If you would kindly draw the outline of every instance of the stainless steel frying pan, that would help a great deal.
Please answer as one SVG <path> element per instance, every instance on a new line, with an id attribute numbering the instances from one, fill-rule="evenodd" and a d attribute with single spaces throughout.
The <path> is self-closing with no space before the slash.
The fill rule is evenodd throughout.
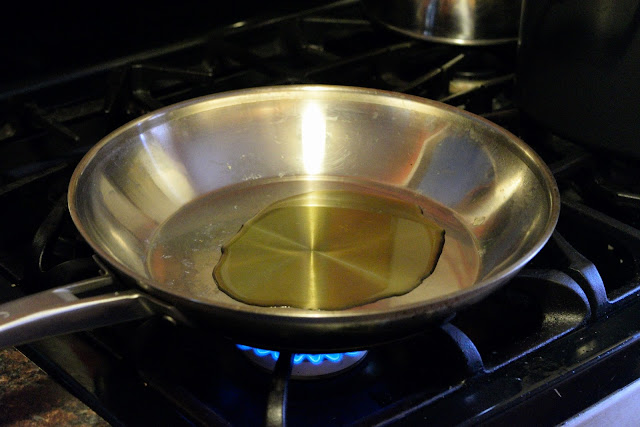
<path id="1" fill-rule="evenodd" d="M 219 94 L 172 105 L 142 117 L 109 134 L 85 155 L 71 179 L 68 197 L 70 213 L 80 232 L 96 252 L 129 287 L 126 291 L 98 293 L 112 279 L 108 276 L 44 292 L 0 306 L 0 347 L 21 343 L 46 336 L 115 323 L 159 313 L 222 333 L 244 344 L 297 351 L 333 351 L 362 348 L 409 335 L 492 292 L 509 279 L 540 250 L 553 232 L 559 212 L 559 195 L 554 179 L 545 164 L 530 148 L 512 134 L 479 117 L 445 105 L 412 96 L 362 88 L 322 86 L 280 86 Z M 254 306 L 237 301 L 220 291 L 211 277 L 223 243 L 233 236 L 245 222 L 274 201 L 314 189 L 368 188 L 419 204 L 446 232 L 445 246 L 434 272 L 410 293 L 347 309 L 330 311 Z"/>

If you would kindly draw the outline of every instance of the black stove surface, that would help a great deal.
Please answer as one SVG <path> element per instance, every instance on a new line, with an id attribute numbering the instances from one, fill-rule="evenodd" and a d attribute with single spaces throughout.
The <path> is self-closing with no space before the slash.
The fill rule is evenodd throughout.
<path id="1" fill-rule="evenodd" d="M 438 100 L 483 116 L 522 137 L 550 166 L 560 186 L 563 202 L 557 231 L 542 251 L 512 281 L 490 297 L 409 339 L 371 349 L 363 361 L 347 372 L 323 379 L 288 380 L 288 358 L 282 353 L 274 374 L 257 367 L 234 343 L 212 331 L 195 330 L 157 317 L 43 340 L 18 348 L 113 425 L 249 425 L 287 422 L 292 425 L 463 424 L 549 424 L 561 422 L 639 377 L 640 285 L 640 193 L 636 177 L 638 161 L 590 151 L 545 132 L 521 114 L 513 97 L 516 45 L 469 49 L 410 40 L 372 25 L 355 1 L 343 1 L 298 12 L 291 6 L 231 25 L 220 24 L 175 40 L 155 40 L 153 48 L 105 56 L 102 62 L 75 63 L 70 72 L 37 75 L 5 87 L 0 96 L 0 187 L 2 240 L 0 244 L 0 302 L 98 275 L 102 268 L 76 231 L 66 209 L 66 188 L 71 172 L 83 154 L 109 132 L 144 113 L 175 102 L 212 93 L 257 86 L 306 83 L 363 86 L 408 93 Z"/>

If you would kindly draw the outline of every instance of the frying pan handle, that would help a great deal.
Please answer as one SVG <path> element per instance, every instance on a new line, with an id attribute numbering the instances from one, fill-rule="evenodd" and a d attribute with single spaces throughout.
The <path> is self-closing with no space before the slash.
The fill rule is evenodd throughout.
<path id="1" fill-rule="evenodd" d="M 22 344 L 50 336 L 90 329 L 147 317 L 159 312 L 171 312 L 174 308 L 158 301 L 146 294 L 131 290 L 120 292 L 109 292 L 105 289 L 113 284 L 113 276 L 105 275 L 31 295 L 0 305 L 0 348 Z"/>

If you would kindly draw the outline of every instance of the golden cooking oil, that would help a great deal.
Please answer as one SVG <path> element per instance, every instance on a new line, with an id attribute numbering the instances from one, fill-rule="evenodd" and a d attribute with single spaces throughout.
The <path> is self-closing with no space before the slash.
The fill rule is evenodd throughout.
<path id="1" fill-rule="evenodd" d="M 405 294 L 412 290 L 433 272 L 444 245 L 444 230 L 424 215 L 418 205 L 405 201 L 362 191 L 338 190 L 319 190 L 285 198 L 265 208 L 243 225 L 238 233 L 222 246 L 222 256 L 213 271 L 213 276 L 219 288 L 233 298 L 248 304 L 260 306 L 285 306 L 317 310 L 340 310 L 373 302 L 383 298 Z"/>

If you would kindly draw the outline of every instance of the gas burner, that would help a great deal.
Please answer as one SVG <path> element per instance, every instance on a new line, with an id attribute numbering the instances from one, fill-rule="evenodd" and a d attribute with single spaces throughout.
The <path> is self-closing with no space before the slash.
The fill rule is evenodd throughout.
<path id="1" fill-rule="evenodd" d="M 478 79 L 458 77 L 456 73 L 456 76 L 451 79 L 449 83 L 449 93 L 454 94 L 463 93 L 480 87 L 489 81 L 488 79 Z"/>
<path id="2" fill-rule="evenodd" d="M 504 59 L 499 55 L 486 51 L 479 52 L 473 51 L 466 51 L 462 59 L 453 70 L 449 84 L 449 90 L 450 94 L 455 94 L 475 89 L 509 72 Z"/>
<path id="3" fill-rule="evenodd" d="M 291 377 L 295 379 L 309 379 L 328 376 L 340 373 L 357 365 L 366 355 L 368 351 L 355 351 L 354 352 L 323 354 L 294 354 L 292 361 L 292 370 Z M 238 344 L 237 347 L 253 362 L 269 371 L 273 371 L 280 354 L 278 351 L 266 350 Z"/>
<path id="4" fill-rule="evenodd" d="M 640 229 L 640 185 L 637 179 L 637 172 L 640 167 L 638 160 L 631 157 L 625 158 L 602 152 L 597 158 L 597 170 L 596 166 L 596 157 L 592 155 L 588 157 L 584 156 L 584 160 L 576 163 L 576 172 L 585 171 L 581 173 L 574 173 L 569 176 L 562 174 L 557 177 L 561 181 L 568 181 L 563 195 L 565 199 L 574 201 L 598 210 L 615 219 L 636 229 Z"/>

